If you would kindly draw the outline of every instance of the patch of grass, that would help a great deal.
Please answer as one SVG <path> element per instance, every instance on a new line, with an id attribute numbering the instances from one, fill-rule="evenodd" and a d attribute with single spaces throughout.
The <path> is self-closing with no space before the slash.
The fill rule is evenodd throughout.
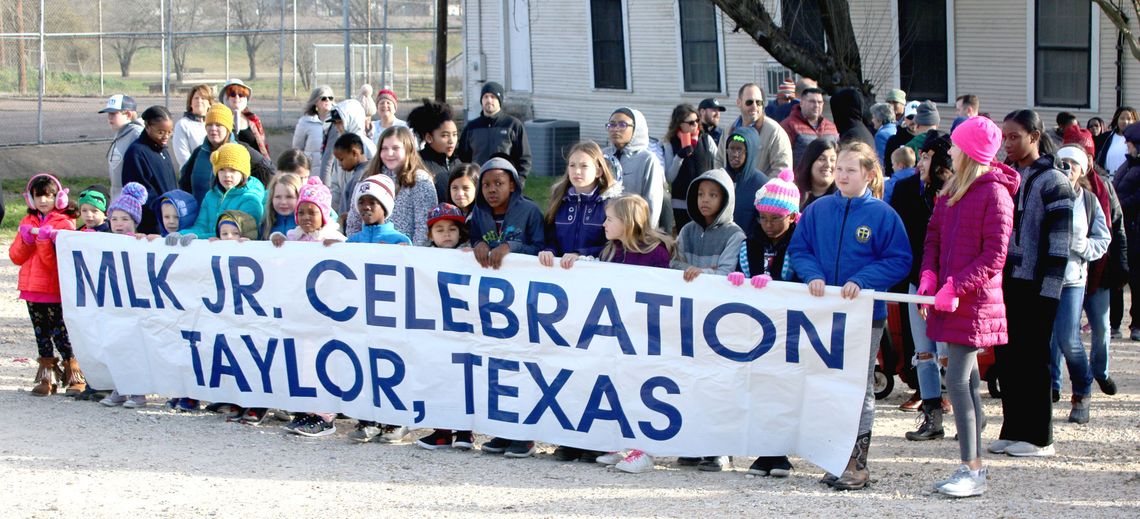
<path id="1" fill-rule="evenodd" d="M 538 176 L 532 175 L 527 178 L 524 193 L 527 197 L 534 201 L 544 213 L 549 206 L 550 192 L 553 185 L 560 177 L 550 176 Z"/>
<path id="2" fill-rule="evenodd" d="M 13 239 L 21 221 L 25 214 L 27 207 L 23 197 L 23 192 L 27 183 L 27 179 L 2 179 L 0 183 L 0 190 L 4 199 L 6 213 L 3 221 L 0 225 L 0 238 L 7 240 Z M 105 177 L 97 177 L 79 176 L 60 178 L 64 186 L 70 190 L 69 195 L 76 201 L 81 190 L 96 183 L 109 187 L 109 180 Z"/>

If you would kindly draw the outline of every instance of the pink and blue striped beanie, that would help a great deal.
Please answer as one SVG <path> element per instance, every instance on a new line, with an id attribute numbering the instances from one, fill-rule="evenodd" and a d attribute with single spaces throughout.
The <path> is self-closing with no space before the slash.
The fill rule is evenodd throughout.
<path id="1" fill-rule="evenodd" d="M 799 206 L 800 198 L 800 193 L 794 181 L 794 175 L 791 169 L 783 169 L 777 178 L 771 180 L 764 185 L 756 192 L 754 206 L 758 212 L 786 216 L 793 213 L 797 222 L 800 216 Z"/>

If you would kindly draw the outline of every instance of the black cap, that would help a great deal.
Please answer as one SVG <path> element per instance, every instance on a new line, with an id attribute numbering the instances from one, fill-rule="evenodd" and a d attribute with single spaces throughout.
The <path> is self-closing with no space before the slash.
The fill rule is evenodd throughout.
<path id="1" fill-rule="evenodd" d="M 700 102 L 698 109 L 714 109 L 718 111 L 723 112 L 727 109 L 722 105 L 719 102 L 716 98 L 706 98 Z"/>

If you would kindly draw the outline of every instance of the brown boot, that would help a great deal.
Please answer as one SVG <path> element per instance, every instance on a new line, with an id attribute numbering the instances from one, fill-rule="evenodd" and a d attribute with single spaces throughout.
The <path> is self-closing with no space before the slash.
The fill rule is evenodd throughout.
<path id="1" fill-rule="evenodd" d="M 839 478 L 832 486 L 837 490 L 859 490 L 865 488 L 869 482 L 870 478 L 869 471 L 867 467 L 867 457 L 870 441 L 870 433 L 866 433 L 858 436 L 847 467 Z"/>
<path id="2" fill-rule="evenodd" d="M 68 396 L 75 396 L 83 392 L 86 388 L 86 381 L 83 373 L 76 358 L 73 357 L 65 361 L 62 380 L 67 385 L 65 393 Z"/>
<path id="3" fill-rule="evenodd" d="M 34 396 L 45 396 L 56 393 L 58 386 L 58 378 L 56 374 L 58 370 L 58 358 L 52 357 L 48 358 L 38 357 L 39 368 L 36 375 L 36 384 L 31 391 Z"/>

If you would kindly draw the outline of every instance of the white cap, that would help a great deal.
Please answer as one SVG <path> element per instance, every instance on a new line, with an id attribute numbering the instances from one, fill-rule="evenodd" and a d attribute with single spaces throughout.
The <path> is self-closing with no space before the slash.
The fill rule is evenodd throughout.
<path id="1" fill-rule="evenodd" d="M 1057 164 L 1067 160 L 1074 162 L 1080 166 L 1083 172 L 1088 172 L 1088 155 L 1084 150 L 1074 146 L 1064 146 L 1057 151 L 1054 157 Z"/>
<path id="2" fill-rule="evenodd" d="M 920 102 L 916 100 L 912 100 L 905 105 L 904 110 L 904 118 L 909 118 L 914 116 L 917 112 Z"/>
<path id="3" fill-rule="evenodd" d="M 101 110 L 97 113 L 116 113 L 122 111 L 133 111 L 137 110 L 137 105 L 135 101 L 132 97 L 122 94 L 115 94 L 109 98 L 104 109 Z"/>

